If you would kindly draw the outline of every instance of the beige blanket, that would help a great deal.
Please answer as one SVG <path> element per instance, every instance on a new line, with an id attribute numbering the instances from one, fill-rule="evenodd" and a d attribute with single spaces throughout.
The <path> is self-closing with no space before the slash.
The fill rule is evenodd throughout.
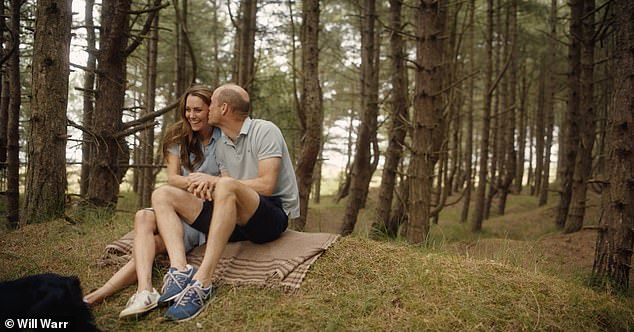
<path id="1" fill-rule="evenodd" d="M 265 244 L 257 244 L 247 241 L 229 243 L 226 248 L 214 274 L 214 280 L 235 284 L 250 284 L 266 286 L 280 286 L 295 289 L 299 288 L 312 263 L 333 243 L 338 239 L 339 235 L 327 233 L 309 233 L 286 230 L 279 239 Z M 104 254 L 99 260 L 100 264 L 114 264 L 127 262 L 131 256 L 134 233 L 133 231 L 106 246 Z M 202 261 L 205 248 L 204 245 L 193 249 L 187 256 L 189 264 L 198 266 Z"/>

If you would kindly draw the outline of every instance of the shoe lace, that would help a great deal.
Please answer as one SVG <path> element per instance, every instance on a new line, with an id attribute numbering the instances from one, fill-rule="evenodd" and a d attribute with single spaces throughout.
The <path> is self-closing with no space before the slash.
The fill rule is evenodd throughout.
<path id="1" fill-rule="evenodd" d="M 184 288 L 180 285 L 184 282 L 188 280 L 188 274 L 185 272 L 176 271 L 173 271 L 166 273 L 164 277 L 164 282 L 163 291 L 173 285 L 176 285 L 179 289 L 183 289 Z"/>
<path id="2" fill-rule="evenodd" d="M 194 302 L 200 305 L 206 296 L 205 292 L 199 285 L 191 284 L 190 283 L 176 300 L 176 306 L 186 306 L 190 302 Z"/>

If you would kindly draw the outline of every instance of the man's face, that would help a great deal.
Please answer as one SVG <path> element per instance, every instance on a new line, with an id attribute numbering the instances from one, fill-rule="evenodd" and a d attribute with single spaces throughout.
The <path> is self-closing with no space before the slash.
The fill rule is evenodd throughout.
<path id="1" fill-rule="evenodd" d="M 216 92 L 215 91 L 212 95 L 211 100 L 211 105 L 210 103 L 209 108 L 208 123 L 211 125 L 217 125 L 219 124 L 222 117 L 222 112 L 224 107 L 226 107 L 225 103 L 221 104 L 218 101 L 218 100 Z"/>

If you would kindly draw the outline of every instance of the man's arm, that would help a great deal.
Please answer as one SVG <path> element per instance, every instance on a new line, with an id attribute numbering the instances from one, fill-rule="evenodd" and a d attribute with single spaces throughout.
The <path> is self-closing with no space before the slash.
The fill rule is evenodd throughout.
<path id="1" fill-rule="evenodd" d="M 258 161 L 258 178 L 239 180 L 239 182 L 244 184 L 251 188 L 263 196 L 271 196 L 274 192 L 276 188 L 278 176 L 281 168 L 281 157 L 273 157 L 264 159 Z"/>

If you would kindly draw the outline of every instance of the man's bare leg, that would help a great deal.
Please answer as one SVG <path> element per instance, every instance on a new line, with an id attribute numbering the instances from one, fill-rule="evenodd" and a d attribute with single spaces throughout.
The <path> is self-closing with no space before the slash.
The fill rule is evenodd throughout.
<path id="1" fill-rule="evenodd" d="M 215 187 L 213 195 L 214 199 L 214 206 L 207 244 L 202 263 L 192 279 L 200 281 L 205 288 L 210 286 L 212 276 L 233 231 L 236 225 L 245 225 L 258 208 L 260 200 L 258 193 L 234 179 L 226 178 L 221 178 Z"/>

